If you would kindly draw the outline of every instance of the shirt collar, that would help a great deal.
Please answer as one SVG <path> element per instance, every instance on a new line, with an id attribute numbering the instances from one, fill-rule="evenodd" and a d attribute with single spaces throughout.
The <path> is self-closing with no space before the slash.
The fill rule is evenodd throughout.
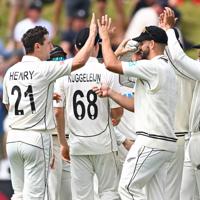
<path id="1" fill-rule="evenodd" d="M 42 61 L 37 57 L 28 55 L 25 55 L 24 57 L 23 55 L 22 62 L 29 62 Z"/>
<path id="2" fill-rule="evenodd" d="M 162 54 L 163 55 L 158 55 L 151 59 L 152 60 L 156 60 L 160 58 L 164 58 L 167 59 L 167 57 L 166 56 Z"/>

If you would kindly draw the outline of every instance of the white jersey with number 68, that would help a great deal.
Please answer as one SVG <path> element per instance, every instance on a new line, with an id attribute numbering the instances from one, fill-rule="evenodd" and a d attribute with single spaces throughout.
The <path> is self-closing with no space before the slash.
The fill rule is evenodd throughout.
<path id="1" fill-rule="evenodd" d="M 62 77 L 56 81 L 55 88 L 55 92 L 61 95 L 62 101 L 53 105 L 56 107 L 65 107 L 67 115 L 66 117 L 68 126 L 66 132 L 69 131 L 70 135 L 69 139 L 70 145 L 70 153 L 74 155 L 83 155 L 100 154 L 107 153 L 117 150 L 116 142 L 110 117 L 111 108 L 120 107 L 109 98 L 101 98 L 96 95 L 92 90 L 93 87 L 99 85 L 103 83 L 107 85 L 115 90 L 119 91 L 119 85 L 116 79 L 114 74 L 105 69 L 105 66 L 99 63 L 97 59 L 93 57 L 91 57 L 83 68 L 75 71 L 69 76 Z"/>

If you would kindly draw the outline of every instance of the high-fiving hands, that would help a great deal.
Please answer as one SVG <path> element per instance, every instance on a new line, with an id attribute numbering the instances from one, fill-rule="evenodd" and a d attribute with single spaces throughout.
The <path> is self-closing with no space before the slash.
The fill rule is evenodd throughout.
<path id="1" fill-rule="evenodd" d="M 100 20 L 99 18 L 97 21 L 99 32 L 99 34 L 102 40 L 109 38 L 109 34 L 113 32 L 113 28 L 111 27 L 112 23 L 112 21 L 110 17 L 107 16 L 109 15 L 104 15 L 106 16 L 102 16 Z"/>
<path id="2" fill-rule="evenodd" d="M 92 17 L 90 24 L 90 35 L 94 35 L 92 36 L 96 35 L 95 36 L 97 35 L 97 31 L 96 18 L 94 13 L 93 12 Z"/>

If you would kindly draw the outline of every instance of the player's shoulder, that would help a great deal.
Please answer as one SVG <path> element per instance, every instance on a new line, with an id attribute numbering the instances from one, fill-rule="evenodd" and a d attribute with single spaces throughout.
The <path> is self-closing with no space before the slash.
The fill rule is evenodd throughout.
<path id="1" fill-rule="evenodd" d="M 21 62 L 17 62 L 19 63 L 16 63 L 10 67 L 9 68 L 6 72 L 7 75 L 8 73 L 14 71 L 20 67 L 21 66 L 19 66 Z"/>

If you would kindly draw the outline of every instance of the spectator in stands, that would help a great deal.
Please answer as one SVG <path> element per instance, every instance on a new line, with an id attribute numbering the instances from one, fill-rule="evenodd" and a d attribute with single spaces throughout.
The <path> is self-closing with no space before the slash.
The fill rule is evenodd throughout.
<path id="1" fill-rule="evenodd" d="M 20 13 L 20 11 L 23 11 L 24 15 L 28 6 L 32 0 L 8 0 L 9 2 L 9 11 L 8 22 L 8 26 L 7 35 L 10 40 L 14 39 L 13 38 L 13 31 L 17 21 L 18 17 Z"/>
<path id="2" fill-rule="evenodd" d="M 54 0 L 54 13 L 53 18 L 52 22 L 53 20 L 53 25 L 54 35 L 55 35 L 59 32 L 60 26 L 59 27 L 60 22 L 60 18 L 62 10 L 63 0 Z"/>
<path id="3" fill-rule="evenodd" d="M 53 38 L 53 28 L 52 24 L 48 21 L 41 18 L 42 10 L 42 1 L 40 0 L 34 0 L 29 6 L 27 12 L 27 18 L 24 19 L 17 23 L 14 30 L 14 39 L 16 43 L 16 47 L 21 48 L 22 46 L 21 39 L 23 35 L 27 30 L 35 27 L 36 26 L 42 26 L 46 28 L 48 30 L 50 38 Z"/>
<path id="4" fill-rule="evenodd" d="M 85 18 L 87 19 L 89 15 L 90 8 L 91 2 L 91 0 L 64 0 L 66 13 L 67 15 L 68 24 L 67 27 L 71 28 L 73 21 L 76 20 L 78 14 L 79 17 Z"/>
<path id="5" fill-rule="evenodd" d="M 3 79 L 4 75 L 8 68 L 17 62 L 19 62 L 21 59 L 23 55 L 23 51 L 18 49 L 16 50 L 8 51 L 4 46 L 3 42 L 0 39 L 0 83 Z"/>
<path id="6" fill-rule="evenodd" d="M 0 85 L 0 179 L 9 179 L 10 176 L 8 170 L 8 162 L 6 158 L 5 141 L 5 133 L 3 123 L 4 125 L 4 120 L 6 115 L 6 111 L 5 107 L 2 102 L 3 91 L 3 87 L 1 82 Z"/>
<path id="7" fill-rule="evenodd" d="M 75 53 L 74 42 L 75 39 L 77 34 L 79 31 L 87 26 L 87 20 L 88 14 L 87 16 L 86 11 L 84 15 L 81 11 L 82 10 L 77 10 L 77 12 L 73 14 L 73 20 L 71 21 L 71 25 L 67 30 L 62 33 L 61 38 L 61 43 L 60 45 L 64 50 L 67 54 L 67 57 L 73 57 Z"/>
<path id="8" fill-rule="evenodd" d="M 145 26 L 148 26 L 153 25 L 157 26 L 159 22 L 159 16 L 162 12 L 165 6 L 168 6 L 167 1 L 159 0 L 154 0 L 151 4 L 151 6 L 139 9 L 135 14 L 132 19 L 129 25 L 125 35 L 125 38 L 132 38 L 136 37 L 144 30 Z"/>

